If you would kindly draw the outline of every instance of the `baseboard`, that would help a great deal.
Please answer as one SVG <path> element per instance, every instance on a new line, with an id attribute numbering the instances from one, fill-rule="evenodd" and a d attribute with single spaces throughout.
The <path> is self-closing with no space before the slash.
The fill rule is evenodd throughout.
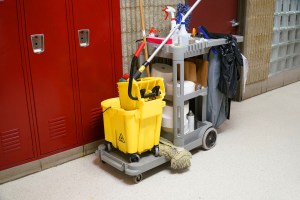
<path id="1" fill-rule="evenodd" d="M 95 153 L 95 151 L 101 143 L 104 143 L 104 140 L 100 140 L 84 145 L 83 148 L 84 155 L 86 155 L 90 154 Z"/>
<path id="2" fill-rule="evenodd" d="M 94 153 L 100 143 L 103 143 L 103 140 L 99 140 L 94 142 L 81 146 L 62 152 L 37 160 L 27 163 L 14 167 L 4 170 L 0 171 L 0 184 L 20 178 L 49 168 L 54 167 L 67 162 L 81 157 L 89 154 Z"/>
<path id="3" fill-rule="evenodd" d="M 300 81 L 300 68 L 296 68 L 298 69 L 293 69 L 282 72 L 281 73 L 270 76 L 267 80 L 262 81 L 251 84 L 246 85 L 245 93 L 242 94 L 242 100 L 244 100 L 261 94 L 284 86 L 295 82 Z"/>
<path id="4" fill-rule="evenodd" d="M 14 167 L 4 170 L 0 171 L 0 184 L 17 179 L 28 175 L 37 172 L 41 171 L 42 169 L 41 165 L 39 160 L 35 160 L 37 161 L 34 161 L 24 164 Z"/>
<path id="5" fill-rule="evenodd" d="M 242 95 L 242 100 L 244 100 L 261 94 L 267 91 L 267 81 L 265 80 L 266 81 L 257 82 L 252 84 L 246 85 L 245 91 Z"/>
<path id="6" fill-rule="evenodd" d="M 42 170 L 57 166 L 66 162 L 79 158 L 83 156 L 83 146 L 79 146 L 81 147 L 78 147 L 56 154 L 40 159 Z"/>

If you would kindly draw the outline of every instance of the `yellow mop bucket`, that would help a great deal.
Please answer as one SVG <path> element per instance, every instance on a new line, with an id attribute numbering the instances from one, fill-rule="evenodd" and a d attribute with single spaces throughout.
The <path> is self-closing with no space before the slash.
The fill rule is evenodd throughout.
<path id="1" fill-rule="evenodd" d="M 132 95 L 138 98 L 138 100 L 132 100 L 128 95 L 128 82 L 117 82 L 118 88 L 121 107 L 122 108 L 126 110 L 134 110 L 143 107 L 144 103 L 154 99 L 152 98 L 142 98 L 141 95 L 141 90 L 144 90 L 145 93 L 151 93 L 153 89 L 154 88 L 158 86 L 159 86 L 159 92 L 160 92 L 159 96 L 154 97 L 157 99 L 163 99 L 165 95 L 165 89 L 163 81 L 163 78 L 157 77 L 145 77 L 147 78 L 142 78 L 138 81 L 133 80 L 132 89 Z"/>
<path id="2" fill-rule="evenodd" d="M 165 102 L 160 99 L 158 99 L 146 102 L 143 107 L 131 111 L 127 111 L 122 108 L 121 107 L 119 98 L 113 98 L 100 102 L 103 110 L 103 116 L 105 135 L 105 140 L 109 142 L 116 148 L 125 153 L 133 154 L 138 153 L 140 154 L 146 151 L 151 150 L 154 146 L 159 144 L 162 115 L 163 107 L 165 106 Z"/>

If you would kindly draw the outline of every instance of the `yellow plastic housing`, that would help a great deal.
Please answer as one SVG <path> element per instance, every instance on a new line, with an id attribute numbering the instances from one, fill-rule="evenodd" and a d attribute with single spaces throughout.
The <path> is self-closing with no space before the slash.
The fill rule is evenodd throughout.
<path id="1" fill-rule="evenodd" d="M 151 150 L 154 146 L 159 144 L 161 126 L 163 106 L 164 107 L 166 103 L 159 98 L 151 101 L 144 102 L 143 106 L 137 109 L 133 110 L 127 111 L 121 107 L 119 98 L 113 98 L 100 102 L 103 110 L 103 116 L 105 136 L 105 140 L 112 143 L 113 146 L 123 152 L 131 154 L 136 153 L 140 154 L 146 151 Z"/>

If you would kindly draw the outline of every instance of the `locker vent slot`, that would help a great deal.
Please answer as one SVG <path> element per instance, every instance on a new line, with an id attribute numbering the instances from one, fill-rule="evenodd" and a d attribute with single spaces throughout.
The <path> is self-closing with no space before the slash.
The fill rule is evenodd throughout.
<path id="1" fill-rule="evenodd" d="M 57 139 L 66 136 L 66 119 L 63 115 L 63 117 L 59 117 L 51 120 L 49 120 L 49 128 L 50 138 L 54 140 L 55 139 Z"/>
<path id="2" fill-rule="evenodd" d="M 101 124 L 101 118 L 102 112 L 101 114 L 102 109 L 100 108 L 95 108 L 91 110 L 90 119 L 90 128 L 95 129 L 97 129 Z"/>
<path id="3" fill-rule="evenodd" d="M 13 129 L 8 131 L 2 132 L 1 133 L 1 147 L 4 153 L 5 152 L 14 151 L 20 149 L 21 147 L 20 137 L 20 133 L 19 129 Z"/>

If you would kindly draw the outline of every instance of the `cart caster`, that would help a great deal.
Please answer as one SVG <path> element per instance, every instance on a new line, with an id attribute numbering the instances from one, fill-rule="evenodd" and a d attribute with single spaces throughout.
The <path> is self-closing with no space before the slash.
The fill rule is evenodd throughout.
<path id="1" fill-rule="evenodd" d="M 206 150 L 208 150 L 214 147 L 216 143 L 217 137 L 217 132 L 215 128 L 211 127 L 210 128 L 206 130 L 203 136 L 203 142 L 202 147 Z"/>
<path id="2" fill-rule="evenodd" d="M 106 149 L 109 153 L 112 149 L 112 144 L 110 142 L 106 142 L 105 147 L 106 145 Z"/>
<path id="3" fill-rule="evenodd" d="M 157 157 L 159 156 L 159 147 L 160 146 L 156 145 L 152 148 L 152 152 L 156 158 Z"/>
<path id="4" fill-rule="evenodd" d="M 142 174 L 140 174 L 134 177 L 134 182 L 137 183 L 141 182 L 143 178 Z"/>
<path id="5" fill-rule="evenodd" d="M 137 162 L 139 162 L 140 158 L 141 157 L 137 154 L 132 154 L 129 159 L 130 163 Z"/>

